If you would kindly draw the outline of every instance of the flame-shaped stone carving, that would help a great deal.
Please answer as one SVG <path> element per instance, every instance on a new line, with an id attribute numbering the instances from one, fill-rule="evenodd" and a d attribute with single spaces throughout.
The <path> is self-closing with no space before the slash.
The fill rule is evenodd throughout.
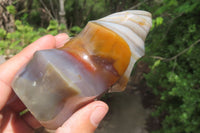
<path id="1" fill-rule="evenodd" d="M 144 41 L 152 24 L 151 14 L 145 11 L 135 10 L 126 11 L 115 13 L 98 20 L 88 22 L 86 26 L 80 34 L 73 38 L 61 48 L 57 49 L 45 50 L 37 51 L 34 55 L 33 59 L 16 75 L 12 85 L 15 92 L 27 107 L 32 114 L 41 122 L 41 124 L 50 129 L 54 129 L 58 127 L 76 111 L 80 107 L 90 102 L 108 90 L 113 91 L 122 91 L 125 87 L 133 67 L 135 63 L 140 57 L 144 55 Z"/>

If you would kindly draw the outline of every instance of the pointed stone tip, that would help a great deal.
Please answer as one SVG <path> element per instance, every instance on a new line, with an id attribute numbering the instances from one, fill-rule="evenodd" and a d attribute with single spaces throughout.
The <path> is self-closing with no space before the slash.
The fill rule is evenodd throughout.
<path id="1" fill-rule="evenodd" d="M 133 27 L 133 23 L 139 24 L 139 26 L 145 30 L 147 34 L 150 29 L 152 25 L 152 16 L 150 12 L 141 10 L 125 10 L 127 11 L 117 12 L 115 13 L 104 17 L 100 19 L 99 19 L 91 22 L 100 23 L 98 24 L 102 23 L 100 22 L 113 23 L 121 25 L 125 25 L 130 28 L 131 27 Z M 134 27 L 137 28 L 139 27 Z"/>
<path id="2" fill-rule="evenodd" d="M 147 12 L 148 11 L 136 10 L 128 10 L 126 11 L 118 12 L 107 16 L 97 20 L 91 22 L 93 22 L 99 24 L 113 31 L 123 38 L 128 44 L 132 50 L 133 53 L 138 57 L 144 55 L 144 41 L 152 25 L 152 22 L 151 13 Z"/>
<path id="3" fill-rule="evenodd" d="M 129 12 L 136 15 L 141 15 L 146 16 L 152 18 L 152 14 L 150 12 L 142 10 L 128 10 L 124 12 Z"/>

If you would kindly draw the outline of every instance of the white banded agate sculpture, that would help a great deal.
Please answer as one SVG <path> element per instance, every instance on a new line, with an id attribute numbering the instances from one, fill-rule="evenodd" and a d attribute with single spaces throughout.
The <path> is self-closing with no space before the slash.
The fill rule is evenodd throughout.
<path id="1" fill-rule="evenodd" d="M 130 10 L 126 11 L 115 13 L 98 20 L 88 22 L 86 26 L 80 34 L 73 38 L 62 47 L 58 49 L 54 49 L 37 51 L 31 61 L 16 75 L 12 85 L 15 92 L 28 109 L 43 126 L 50 129 L 56 129 L 78 109 L 82 106 L 90 102 L 108 90 L 113 91 L 120 91 L 124 90 L 130 76 L 133 67 L 135 63 L 140 57 L 144 55 L 144 41 L 152 24 L 151 15 L 149 12 L 137 10 Z"/>

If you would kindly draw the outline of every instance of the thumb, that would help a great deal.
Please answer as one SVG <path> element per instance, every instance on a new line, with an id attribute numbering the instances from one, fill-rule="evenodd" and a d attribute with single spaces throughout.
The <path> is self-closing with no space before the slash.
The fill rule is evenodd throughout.
<path id="1" fill-rule="evenodd" d="M 56 133 L 93 133 L 98 126 L 98 125 L 100 122 L 104 117 L 108 111 L 108 105 L 103 102 L 99 101 L 95 101 L 87 105 L 80 109 L 71 116 L 61 127 L 56 130 Z"/>

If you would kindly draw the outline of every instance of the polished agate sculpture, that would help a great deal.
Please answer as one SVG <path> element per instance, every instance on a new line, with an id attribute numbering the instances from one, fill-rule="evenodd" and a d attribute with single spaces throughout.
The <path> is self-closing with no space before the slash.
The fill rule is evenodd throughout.
<path id="1" fill-rule="evenodd" d="M 144 41 L 152 24 L 151 15 L 149 12 L 137 10 L 127 10 L 129 11 L 118 12 L 97 20 L 88 22 L 88 23 L 81 33 L 66 43 L 63 48 L 37 51 L 30 62 L 16 75 L 12 85 L 15 92 L 28 109 L 43 126 L 50 129 L 55 129 L 62 125 L 64 121 L 68 119 L 77 109 L 97 98 L 107 91 L 120 91 L 124 90 L 130 76 L 133 66 L 138 59 L 144 55 Z"/>

